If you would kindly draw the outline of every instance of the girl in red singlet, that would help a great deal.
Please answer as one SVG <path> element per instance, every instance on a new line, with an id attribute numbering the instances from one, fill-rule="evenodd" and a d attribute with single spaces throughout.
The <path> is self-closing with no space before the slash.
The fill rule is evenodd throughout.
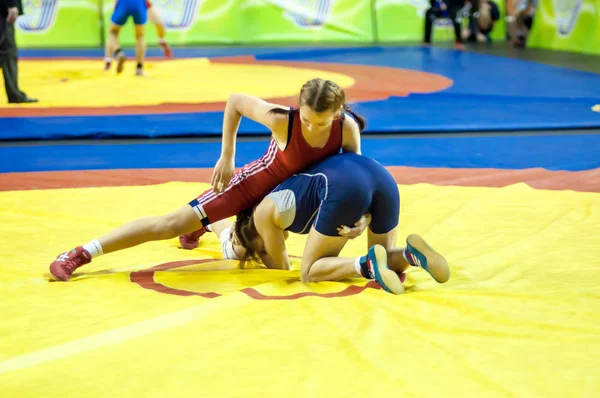
<path id="1" fill-rule="evenodd" d="M 289 108 L 269 103 L 252 96 L 234 94 L 227 101 L 224 114 L 221 156 L 214 169 L 212 180 L 212 188 L 180 209 L 162 216 L 147 217 L 130 222 L 85 245 L 77 247 L 68 252 L 60 254 L 50 266 L 50 273 L 57 280 L 68 281 L 74 270 L 91 261 L 93 257 L 135 246 L 150 241 L 168 239 L 181 235 L 180 242 L 188 248 L 196 247 L 198 238 L 209 224 L 237 214 L 258 202 L 285 179 L 324 158 L 341 151 L 360 153 L 360 133 L 364 127 L 364 119 L 350 110 L 346 104 L 344 90 L 334 82 L 320 79 L 313 79 L 304 84 L 300 92 L 298 108 Z M 266 126 L 273 133 L 267 152 L 261 158 L 245 166 L 234 175 L 235 142 L 239 125 L 242 115 Z M 344 117 L 344 111 L 349 113 L 354 117 Z"/>

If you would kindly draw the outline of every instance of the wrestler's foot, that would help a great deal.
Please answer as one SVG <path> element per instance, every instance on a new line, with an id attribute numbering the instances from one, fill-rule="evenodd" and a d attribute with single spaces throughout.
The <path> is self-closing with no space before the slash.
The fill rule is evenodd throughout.
<path id="1" fill-rule="evenodd" d="M 91 254 L 81 246 L 78 246 L 70 251 L 59 255 L 50 265 L 50 275 L 56 280 L 68 281 L 75 270 L 83 265 L 90 263 L 92 259 Z"/>
<path id="2" fill-rule="evenodd" d="M 412 234 L 408 236 L 406 241 L 407 245 L 404 254 L 408 262 L 413 266 L 421 267 L 429 273 L 437 282 L 442 283 L 447 282 L 450 276 L 448 264 L 445 258 L 428 245 L 422 237 L 416 234 Z"/>
<path id="3" fill-rule="evenodd" d="M 182 235 L 179 238 L 180 245 L 187 250 L 191 250 L 195 249 L 198 245 L 199 239 L 202 235 L 206 233 L 207 229 L 204 227 L 194 232 Z"/>
<path id="4" fill-rule="evenodd" d="M 160 39 L 158 42 L 159 47 L 160 47 L 165 57 L 169 59 L 173 58 L 173 53 L 171 48 L 167 42 L 163 39 Z"/>
<path id="5" fill-rule="evenodd" d="M 387 251 L 382 245 L 374 245 L 369 250 L 368 254 L 363 258 L 366 262 L 370 276 L 377 281 L 380 286 L 386 291 L 395 294 L 400 294 L 404 293 L 404 288 L 399 274 L 389 269 L 387 263 Z"/>
<path id="6" fill-rule="evenodd" d="M 120 49 L 115 52 L 114 59 L 116 60 L 117 64 L 116 70 L 117 74 L 118 74 L 122 73 L 126 59 L 126 58 L 125 54 L 123 50 Z"/>

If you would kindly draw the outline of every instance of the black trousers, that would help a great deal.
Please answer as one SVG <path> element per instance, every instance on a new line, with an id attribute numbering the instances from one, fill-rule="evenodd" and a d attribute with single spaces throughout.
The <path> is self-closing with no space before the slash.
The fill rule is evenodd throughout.
<path id="1" fill-rule="evenodd" d="M 0 64 L 3 74 L 6 93 L 9 102 L 16 102 L 21 101 L 26 98 L 26 94 L 21 91 L 18 86 L 18 52 L 15 37 L 15 28 L 14 24 L 7 23 L 5 18 L 0 18 Z"/>
<path id="2" fill-rule="evenodd" d="M 425 32 L 424 43 L 431 43 L 431 35 L 434 21 L 442 16 L 442 10 L 438 8 L 431 8 L 427 10 L 425 17 Z M 449 17 L 452 21 L 454 29 L 455 37 L 456 42 L 462 42 L 461 31 L 461 24 L 458 22 L 456 20 L 457 13 L 465 6 L 463 4 L 451 6 L 448 10 Z"/>

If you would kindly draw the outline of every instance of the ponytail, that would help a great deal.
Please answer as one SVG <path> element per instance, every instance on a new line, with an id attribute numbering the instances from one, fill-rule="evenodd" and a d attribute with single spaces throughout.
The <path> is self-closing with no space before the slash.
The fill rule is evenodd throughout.
<path id="1" fill-rule="evenodd" d="M 356 113 L 344 102 L 342 106 L 342 109 L 353 117 L 357 123 L 361 132 L 363 132 L 366 126 L 366 122 L 365 118 L 360 115 Z"/>
<path id="2" fill-rule="evenodd" d="M 244 269 L 246 264 L 250 262 L 260 262 L 260 257 L 254 246 L 254 242 L 259 236 L 254 223 L 253 212 L 254 208 L 250 208 L 238 213 L 234 227 L 235 234 L 239 242 L 246 250 L 242 258 L 240 258 L 240 268 Z"/>

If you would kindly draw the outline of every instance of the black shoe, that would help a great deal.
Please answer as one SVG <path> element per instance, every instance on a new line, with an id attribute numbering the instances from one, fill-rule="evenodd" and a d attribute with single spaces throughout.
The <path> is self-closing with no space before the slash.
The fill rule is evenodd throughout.
<path id="1" fill-rule="evenodd" d="M 14 103 L 37 103 L 38 101 L 38 99 L 28 98 L 30 97 L 26 97 L 20 100 L 16 100 L 12 101 L 10 100 L 7 102 L 11 104 Z"/>

